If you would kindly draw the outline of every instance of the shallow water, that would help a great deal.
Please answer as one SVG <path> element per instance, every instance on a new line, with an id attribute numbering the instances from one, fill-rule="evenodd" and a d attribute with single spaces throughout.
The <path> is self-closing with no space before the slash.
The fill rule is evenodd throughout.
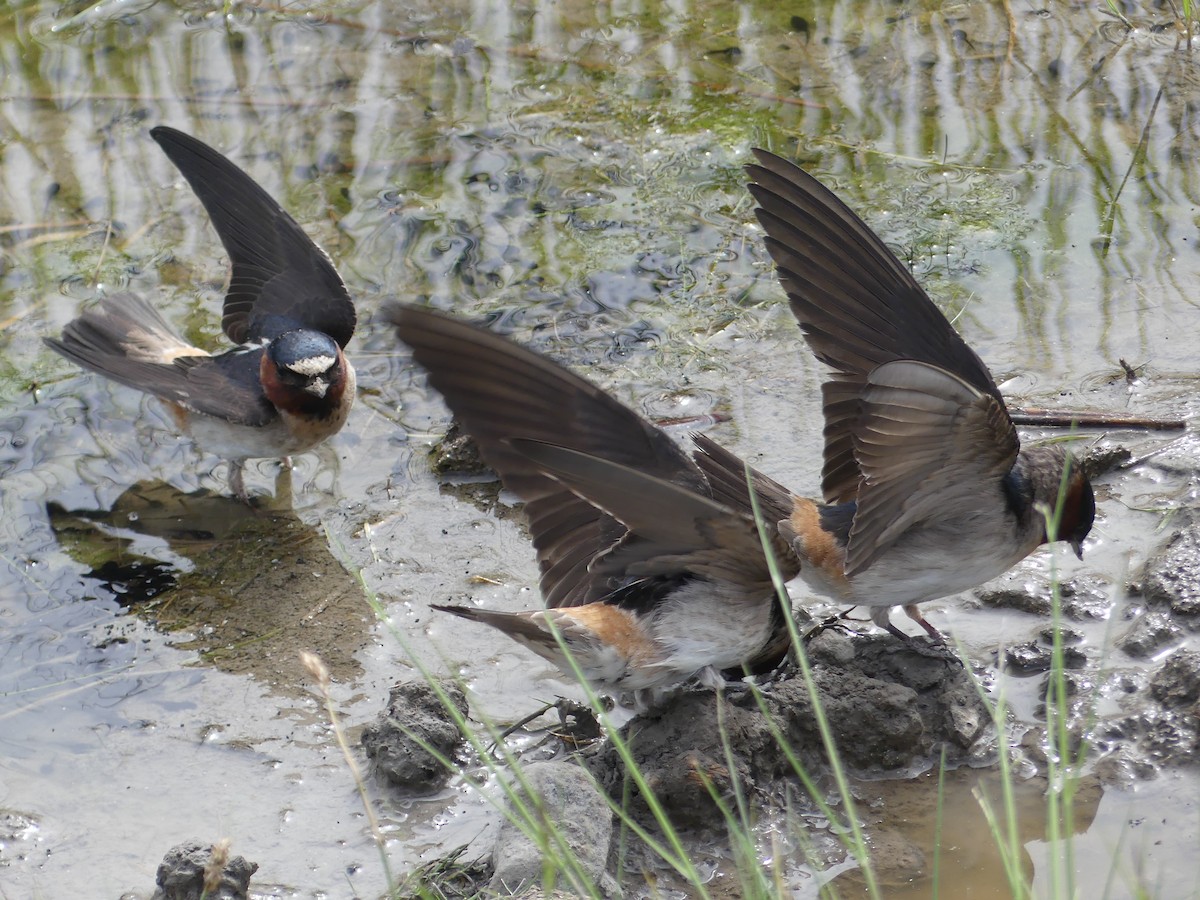
<path id="1" fill-rule="evenodd" d="M 913 267 L 1016 403 L 1190 417 L 1195 410 L 1198 307 L 1196 61 L 1155 7 L 1131 7 L 1132 31 L 1092 6 L 915 3 L 683 4 L 481 3 L 370 2 L 256 7 L 199 3 L 11 4 L 0 19 L 0 411 L 0 809 L 23 817 L 0 842 L 0 884 L 9 896 L 109 896 L 150 889 L 160 856 L 178 841 L 229 836 L 279 896 L 376 896 L 386 881 L 352 783 L 295 649 L 314 649 L 332 662 L 337 706 L 352 731 L 381 708 L 390 682 L 414 674 L 410 655 L 465 676 L 477 709 L 499 720 L 524 715 L 536 700 L 576 690 L 515 645 L 430 613 L 426 604 L 467 599 L 506 609 L 537 605 L 533 557 L 517 525 L 438 487 L 425 454 L 447 417 L 373 312 L 393 297 L 482 317 L 587 374 L 649 416 L 728 415 L 713 435 L 801 493 L 818 486 L 820 369 L 803 347 L 764 255 L 741 170 L 755 145 L 798 159 L 860 211 Z M 232 155 L 327 249 L 360 305 L 360 329 L 350 349 L 361 391 L 347 429 L 324 450 L 297 458 L 289 486 L 272 460 L 249 466 L 249 489 L 281 496 L 276 512 L 252 523 L 225 495 L 225 465 L 172 436 L 154 402 L 73 368 L 40 344 L 96 297 L 122 289 L 146 294 L 192 341 L 217 349 L 225 257 L 196 200 L 146 133 L 157 122 L 180 127 Z M 1124 585 L 1166 535 L 1173 511 L 1195 506 L 1196 445 L 1187 439 L 1155 464 L 1104 477 L 1086 561 L 1058 559 L 1063 572 L 1102 576 L 1114 602 L 1109 618 L 1084 625 L 1087 652 L 1118 672 L 1142 667 L 1110 647 L 1129 601 Z M 1090 853 L 1165 846 L 1195 817 L 1197 778 L 1190 770 L 1127 791 L 1107 790 L 1091 827 L 1076 839 Z M 427 799 L 376 795 L 395 872 L 484 835 L 494 824 L 481 799 L 454 788 Z M 1036 618 L 937 602 L 930 619 L 960 637 L 976 660 L 1037 632 Z M 1157 850 L 1137 856 L 1112 894 L 1135 877 L 1175 897 L 1171 858 Z M 1000 676 L 1020 721 L 1035 721 L 1037 680 Z M 345 566 L 381 597 L 390 619 L 382 628 Z M 1117 432 L 1103 437 L 1144 453 L 1166 437 Z M 1030 864 L 1045 885 L 1042 834 L 1029 832 Z M 817 880 L 805 875 L 795 892 L 811 896 Z M 98 568 L 117 549 L 121 572 Z"/>

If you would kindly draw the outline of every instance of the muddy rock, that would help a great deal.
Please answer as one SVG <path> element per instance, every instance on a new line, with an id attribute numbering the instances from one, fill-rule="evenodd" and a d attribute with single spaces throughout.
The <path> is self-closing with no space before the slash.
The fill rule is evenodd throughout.
<path id="1" fill-rule="evenodd" d="M 443 785 L 451 773 L 439 760 L 435 753 L 451 759 L 462 741 L 462 736 L 432 686 L 422 681 L 400 683 L 391 689 L 386 710 L 375 721 L 364 728 L 361 739 L 365 751 L 372 760 L 377 773 L 393 785 L 406 791 L 423 792 L 434 790 Z M 468 707 L 465 696 L 459 687 L 448 681 L 440 685 L 447 699 L 464 717 L 467 713 Z"/>
<path id="2" fill-rule="evenodd" d="M 1131 450 L 1123 446 L 1101 443 L 1088 450 L 1080 461 L 1083 472 L 1091 479 L 1096 479 L 1130 460 L 1132 456 Z"/>
<path id="3" fill-rule="evenodd" d="M 527 811 L 524 815 L 544 816 L 562 837 L 569 851 L 593 886 L 597 886 L 606 897 L 620 893 L 615 882 L 605 872 L 612 832 L 613 815 L 606 799 L 582 767 L 566 761 L 542 761 L 525 766 L 522 775 L 524 785 L 517 788 Z M 536 840 L 527 834 L 530 825 L 518 826 L 507 817 L 502 823 L 493 854 L 494 871 L 489 887 L 496 895 L 525 894 L 532 890 L 540 890 L 543 873 L 545 837 Z M 555 878 L 560 890 L 570 885 L 570 875 L 559 872 Z M 580 893 L 591 893 L 588 885 L 579 885 Z M 519 810 L 513 812 L 518 819 L 524 816 Z"/>
<path id="4" fill-rule="evenodd" d="M 258 870 L 257 864 L 249 862 L 240 856 L 229 858 L 227 842 L 221 842 L 216 845 L 206 845 L 196 840 L 176 846 L 168 851 L 156 873 L 156 890 L 151 900 L 247 900 L 251 876 Z"/>
<path id="5" fill-rule="evenodd" d="M 844 760 L 854 767 L 862 769 L 893 769 L 907 766 L 924 748 L 925 724 L 918 710 L 919 694 L 906 685 L 884 681 L 858 673 L 822 671 L 814 674 L 820 697 L 836 745 Z M 776 714 L 786 718 L 789 735 L 799 736 L 807 746 L 820 746 L 821 739 L 808 690 L 801 679 L 793 679 L 778 688 L 772 699 Z"/>
<path id="6" fill-rule="evenodd" d="M 1163 666 L 1150 678 L 1150 694 L 1166 708 L 1177 708 L 1194 704 L 1200 697 L 1200 651 L 1180 650 L 1168 657 Z"/>
<path id="7" fill-rule="evenodd" d="M 1061 583 L 1060 587 L 1061 603 L 1064 616 L 1075 621 L 1100 620 L 1107 617 L 1113 605 L 1112 586 L 1104 579 L 1089 575 L 1081 575 Z"/>
<path id="8" fill-rule="evenodd" d="M 1135 619 L 1126 632 L 1117 639 L 1117 645 L 1133 658 L 1142 659 L 1152 656 L 1165 647 L 1177 641 L 1184 631 L 1174 622 L 1168 613 L 1157 610 L 1143 610 Z"/>
<path id="9" fill-rule="evenodd" d="M 1075 628 L 1060 625 L 1056 628 L 1053 624 L 1039 629 L 1037 638 L 1047 645 L 1052 645 L 1057 632 L 1064 646 L 1074 646 L 1084 643 L 1085 636 L 1083 632 Z"/>
<path id="10" fill-rule="evenodd" d="M 988 608 L 1003 609 L 1011 609 L 1039 616 L 1048 616 L 1051 611 L 1050 595 L 1039 581 L 1023 573 L 1011 573 L 1002 578 L 999 583 L 992 587 L 977 589 L 974 594 L 980 605 Z"/>
<path id="11" fill-rule="evenodd" d="M 430 451 L 430 465 L 435 474 L 442 476 L 453 475 L 480 475 L 492 472 L 480 455 L 478 446 L 472 437 L 465 433 L 455 419 L 444 435 Z"/>
<path id="12" fill-rule="evenodd" d="M 711 794 L 730 799 L 736 783 L 744 793 L 770 797 L 777 779 L 794 777 L 790 760 L 774 736 L 777 732 L 810 771 L 820 771 L 826 758 L 804 678 L 793 676 L 779 679 L 758 698 L 749 690 L 727 691 L 722 699 L 710 691 L 691 690 L 627 724 L 622 733 L 651 788 L 677 825 L 704 828 L 720 820 Z M 808 649 L 814 680 L 842 760 L 857 771 L 907 770 L 946 747 L 950 761 L 968 758 L 991 720 L 960 662 L 934 649 L 929 656 L 888 636 L 849 636 L 829 630 L 813 639 Z M 612 747 L 605 743 L 585 753 L 585 762 L 614 799 L 626 790 L 624 765 Z M 769 715 L 761 714 L 759 699 Z"/>
<path id="13" fill-rule="evenodd" d="M 1042 573 L 1017 570 L 1001 578 L 991 587 L 979 589 L 974 594 L 983 607 L 1013 609 L 1046 618 L 1053 614 L 1053 589 L 1051 579 Z M 1074 621 L 1097 620 L 1107 616 L 1112 606 L 1111 587 L 1105 580 L 1091 576 L 1080 576 L 1061 583 L 1059 587 L 1060 603 L 1063 616 Z"/>
<path id="14" fill-rule="evenodd" d="M 1053 646 L 1048 642 L 1028 641 L 1005 648 L 1004 656 L 1006 664 L 1010 667 L 1026 673 L 1034 673 L 1048 671 L 1053 666 Z M 1063 667 L 1067 669 L 1081 669 L 1087 664 L 1087 656 L 1081 648 L 1065 644 L 1063 648 Z"/>
<path id="15" fill-rule="evenodd" d="M 1157 555 L 1147 561 L 1142 579 L 1142 592 L 1148 603 L 1167 604 L 1175 615 L 1189 619 L 1189 625 L 1200 625 L 1200 575 L 1200 523 L 1193 523 L 1181 529 Z"/>
<path id="16" fill-rule="evenodd" d="M 1127 699 L 1121 703 L 1131 711 L 1095 723 L 1094 736 L 1097 747 L 1107 751 L 1103 766 L 1097 769 L 1107 781 L 1124 784 L 1134 780 L 1154 777 L 1164 766 L 1195 764 L 1200 746 L 1200 651 L 1177 649 L 1147 681 L 1130 676 L 1124 688 Z M 1086 706 L 1076 714 L 1081 721 L 1088 713 Z"/>
<path id="17" fill-rule="evenodd" d="M 1189 710 L 1162 710 L 1151 705 L 1133 719 L 1131 731 L 1138 733 L 1137 746 L 1143 759 L 1155 764 L 1163 765 L 1194 762 L 1198 738 L 1196 718 Z"/>
<path id="18" fill-rule="evenodd" d="M 829 630 L 810 642 L 809 654 L 817 686 L 841 756 L 853 767 L 865 771 L 905 769 L 947 744 L 951 760 L 968 754 L 990 719 L 960 661 L 946 648 L 909 646 L 888 635 L 849 636 Z M 789 735 L 819 747 L 819 736 L 804 681 L 795 677 L 772 692 L 772 711 L 790 726 Z M 854 650 L 847 660 L 846 645 Z"/>
<path id="19" fill-rule="evenodd" d="M 770 776 L 783 774 L 779 752 L 766 721 L 751 695 L 731 702 L 720 701 L 712 691 L 691 690 L 676 696 L 663 706 L 635 718 L 622 729 L 622 735 L 649 786 L 677 826 L 702 828 L 713 823 L 715 811 L 708 784 L 722 797 L 731 795 L 735 780 L 750 792 Z M 620 799 L 627 789 L 626 767 L 610 742 L 604 742 L 584 753 L 584 762 L 611 797 Z M 734 770 L 730 772 L 722 738 L 722 726 L 729 737 Z"/>

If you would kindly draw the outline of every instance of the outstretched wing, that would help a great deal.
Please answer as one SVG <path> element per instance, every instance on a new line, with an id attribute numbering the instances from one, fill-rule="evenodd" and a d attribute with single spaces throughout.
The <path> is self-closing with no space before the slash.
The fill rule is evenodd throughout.
<path id="1" fill-rule="evenodd" d="M 854 436 L 861 413 L 861 401 L 871 372 L 885 363 L 909 358 L 950 372 L 981 394 L 989 395 L 1004 412 L 1003 400 L 988 370 L 923 291 L 909 271 L 866 224 L 828 189 L 795 165 L 763 150 L 754 150 L 759 164 L 746 167 L 753 181 L 749 188 L 759 204 L 757 216 L 767 234 L 766 242 L 793 311 L 814 354 L 833 370 L 832 379 L 822 387 L 826 425 L 823 491 L 826 502 L 837 503 L 855 499 L 862 473 L 854 454 Z"/>
<path id="2" fill-rule="evenodd" d="M 233 266 L 224 306 L 223 330 L 237 344 L 273 337 L 285 328 L 303 327 L 327 333 L 343 348 L 353 335 L 356 322 L 355 306 L 331 261 L 279 204 L 243 171 L 212 148 L 193 137 L 163 125 L 149 132 L 190 184 L 210 216 Z"/>
<path id="3" fill-rule="evenodd" d="M 541 590 L 548 606 L 575 606 L 601 599 L 615 587 L 609 580 L 590 571 L 589 566 L 598 553 L 624 538 L 627 529 L 615 517 L 567 488 L 511 442 L 525 440 L 553 444 L 640 471 L 650 477 L 707 496 L 706 480 L 689 458 L 663 432 L 594 385 L 557 364 L 509 340 L 469 324 L 412 306 L 393 305 L 385 311 L 417 362 L 427 370 L 431 386 L 438 390 L 465 430 L 477 441 L 483 458 L 499 474 L 506 487 L 522 497 L 541 572 Z"/>

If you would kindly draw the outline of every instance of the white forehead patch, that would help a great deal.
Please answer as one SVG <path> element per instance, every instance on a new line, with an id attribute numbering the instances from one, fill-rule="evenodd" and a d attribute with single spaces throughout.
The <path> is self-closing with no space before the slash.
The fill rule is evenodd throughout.
<path id="1" fill-rule="evenodd" d="M 330 369 L 336 361 L 335 357 L 322 355 L 303 359 L 287 366 L 289 370 L 306 377 L 314 377 L 323 373 Z"/>

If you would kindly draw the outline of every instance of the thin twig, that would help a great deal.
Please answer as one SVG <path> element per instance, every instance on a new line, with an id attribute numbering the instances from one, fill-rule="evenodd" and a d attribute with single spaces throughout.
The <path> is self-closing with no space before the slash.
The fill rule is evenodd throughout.
<path id="1" fill-rule="evenodd" d="M 1014 424 L 1027 426 L 1098 428 L 1120 428 L 1146 430 L 1171 430 L 1187 428 L 1186 420 L 1128 415 L 1113 413 L 1033 408 L 1010 409 L 1010 416 Z"/>

